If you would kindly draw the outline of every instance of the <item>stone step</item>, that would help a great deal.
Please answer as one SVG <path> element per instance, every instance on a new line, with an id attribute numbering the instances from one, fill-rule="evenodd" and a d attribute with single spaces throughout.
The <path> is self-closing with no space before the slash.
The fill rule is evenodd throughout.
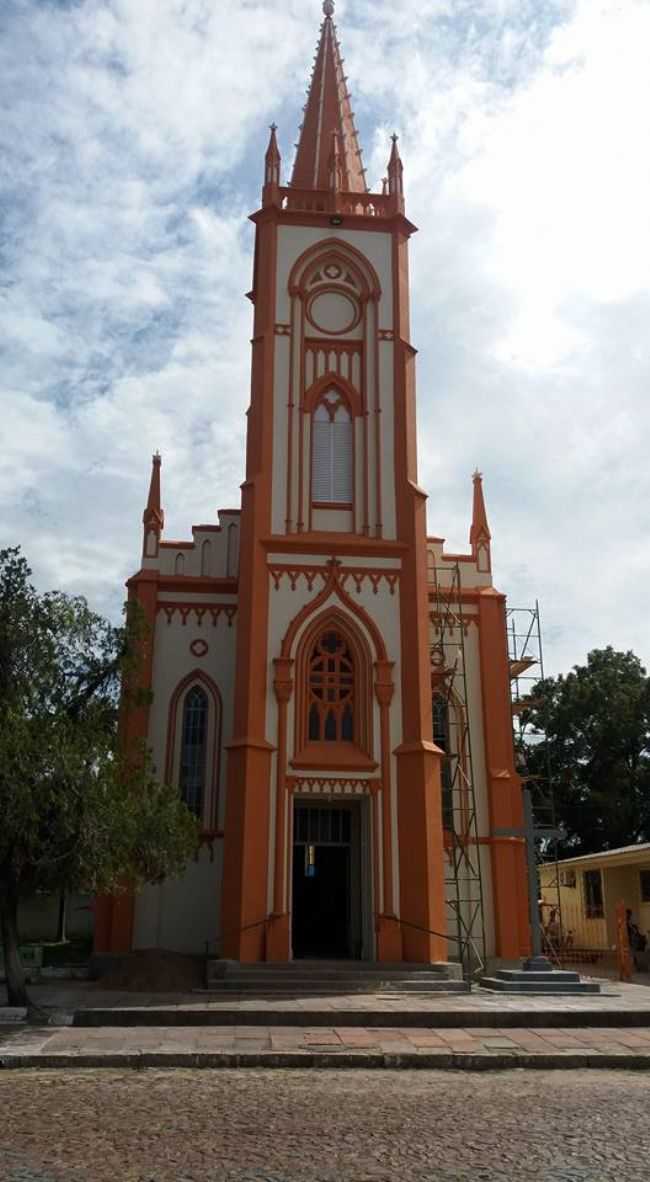
<path id="1" fill-rule="evenodd" d="M 373 984 L 368 986 L 344 984 L 310 982 L 293 986 L 289 983 L 265 983 L 237 982 L 209 979 L 204 989 L 197 989 L 192 992 L 201 994 L 268 997 L 281 998 L 315 996 L 339 996 L 379 994 L 424 996 L 433 993 L 467 993 L 467 987 L 463 981 L 453 981 L 437 980 L 418 985 L 411 983 L 401 985 L 393 983 Z"/>
<path id="2" fill-rule="evenodd" d="M 549 974 L 545 980 L 509 980 L 502 977 L 482 978 L 480 984 L 482 988 L 497 992 L 523 994 L 542 994 L 546 995 L 561 994 L 596 994 L 600 992 L 600 984 L 591 982 L 573 981 L 566 982 L 555 980 L 548 980 Z M 536 975 L 525 973 L 524 978 Z"/>
<path id="3" fill-rule="evenodd" d="M 434 981 L 459 979 L 440 972 L 426 972 L 414 974 L 401 974 L 395 973 L 379 974 L 294 973 L 290 974 L 259 971 L 245 974 L 238 972 L 221 974 L 208 971 L 208 978 L 212 980 L 221 980 L 225 982 L 239 981 L 257 983 L 277 983 L 294 985 L 300 983 L 307 984 L 311 982 L 368 986 L 384 982 L 407 983 L 427 983 Z"/>
<path id="4" fill-rule="evenodd" d="M 509 981 L 549 981 L 552 975 L 547 971 L 539 971 L 519 969 L 498 969 L 495 974 L 496 978 Z M 580 976 L 578 972 L 567 970 L 554 970 L 551 978 L 555 981 L 568 983 L 580 981 Z"/>
<path id="5" fill-rule="evenodd" d="M 179 1005 L 81 1009 L 72 1014 L 72 1025 L 76 1027 L 230 1027 L 296 1027 L 419 1028 L 423 1029 L 472 1028 L 500 1029 L 505 1028 L 647 1028 L 650 1024 L 650 1009 L 612 1009 L 604 995 L 591 1008 L 569 1009 L 562 1003 L 557 1006 L 534 1009 L 518 1007 L 511 999 L 502 1006 L 495 997 L 488 1008 L 470 1008 L 465 1001 L 460 1009 L 448 1004 L 442 1009 L 434 1005 L 416 1009 L 389 1007 L 333 1009 L 328 1006 L 273 1007 L 273 1003 L 258 1008 L 248 1002 L 245 1006 L 212 1003 L 185 1007 Z"/>
<path id="6" fill-rule="evenodd" d="M 337 961 L 317 961 L 299 960 L 288 962 L 266 962 L 244 963 L 214 959 L 209 959 L 207 963 L 208 972 L 212 975 L 246 975 L 262 973 L 267 974 L 297 975 L 336 976 L 356 976 L 367 977 L 376 975 L 385 976 L 396 975 L 402 977 L 420 973 L 435 973 L 457 977 L 461 975 L 461 966 L 453 962 L 423 963 L 392 963 Z"/>

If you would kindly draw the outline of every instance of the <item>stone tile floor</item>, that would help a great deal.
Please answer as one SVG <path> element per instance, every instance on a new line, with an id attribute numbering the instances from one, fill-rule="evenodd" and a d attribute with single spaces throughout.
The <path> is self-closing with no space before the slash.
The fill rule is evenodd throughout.
<path id="1" fill-rule="evenodd" d="M 330 1054 L 335 1057 L 343 1053 L 420 1056 L 433 1053 L 491 1057 L 509 1055 L 516 1061 L 519 1056 L 579 1054 L 587 1058 L 609 1055 L 646 1060 L 650 1068 L 650 1028 L 566 1028 L 538 1029 L 516 1028 L 460 1028 L 442 1029 L 337 1027 L 334 1022 L 331 1027 L 234 1026 L 188 1027 L 84 1028 L 20 1027 L 0 1032 L 0 1062 L 8 1057 L 10 1062 L 39 1063 L 43 1056 L 56 1056 L 73 1063 L 75 1057 L 93 1055 L 109 1063 L 114 1055 L 166 1055 L 191 1056 L 197 1054 L 269 1054 L 289 1052 Z"/>

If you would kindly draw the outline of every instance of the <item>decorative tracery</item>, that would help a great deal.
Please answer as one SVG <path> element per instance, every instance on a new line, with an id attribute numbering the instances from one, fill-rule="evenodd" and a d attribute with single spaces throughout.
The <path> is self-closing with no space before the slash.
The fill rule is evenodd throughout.
<path id="1" fill-rule="evenodd" d="M 313 648 L 309 663 L 308 710 L 308 741 L 323 742 L 353 742 L 355 737 L 355 668 L 353 655 L 346 640 L 339 632 L 328 629 L 319 636 Z"/>

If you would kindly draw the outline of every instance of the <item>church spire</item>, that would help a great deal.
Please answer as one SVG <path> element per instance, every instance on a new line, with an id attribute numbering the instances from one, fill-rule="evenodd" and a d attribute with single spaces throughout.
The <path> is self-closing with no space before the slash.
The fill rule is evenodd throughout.
<path id="1" fill-rule="evenodd" d="M 276 137 L 277 127 L 273 122 L 270 127 L 270 137 L 265 159 L 265 178 L 263 192 L 263 205 L 278 203 L 279 195 L 280 179 L 281 157 Z"/>
<path id="2" fill-rule="evenodd" d="M 338 41 L 333 20 L 334 0 L 324 0 L 323 6 L 324 18 L 306 105 L 291 182 L 293 188 L 326 190 L 330 188 L 332 144 L 332 135 L 336 132 L 340 155 L 341 188 L 343 192 L 367 193 L 367 188 L 359 143 Z"/>
<path id="3" fill-rule="evenodd" d="M 392 140 L 392 148 L 387 170 L 388 193 L 392 197 L 395 208 L 398 212 L 404 212 L 403 165 L 399 151 L 398 144 L 398 136 L 393 133 Z"/>
<path id="4" fill-rule="evenodd" d="M 477 469 L 473 476 L 473 509 L 469 540 L 472 547 L 472 553 L 479 571 L 489 572 L 491 568 L 491 556 L 490 549 L 491 535 L 488 523 L 482 484 L 482 475 Z"/>
<path id="5" fill-rule="evenodd" d="M 143 541 L 143 558 L 158 558 L 160 539 L 164 526 L 164 512 L 161 506 L 161 471 L 162 459 L 158 451 L 152 456 L 152 469 L 148 499 L 143 515 L 144 536 Z"/>

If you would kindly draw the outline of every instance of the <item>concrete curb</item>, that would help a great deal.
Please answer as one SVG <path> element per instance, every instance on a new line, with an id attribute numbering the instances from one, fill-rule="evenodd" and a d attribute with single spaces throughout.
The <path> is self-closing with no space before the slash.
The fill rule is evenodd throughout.
<path id="1" fill-rule="evenodd" d="M 490 1028 L 621 1028 L 650 1027 L 650 1010 L 600 1010 L 475 1010 L 423 1011 L 401 1010 L 383 1011 L 353 1010 L 285 1010 L 191 1009 L 142 1007 L 138 1008 L 76 1010 L 72 1015 L 53 1015 L 50 1025 L 70 1025 L 83 1028 L 102 1027 L 129 1028 L 141 1027 L 244 1026 L 304 1027 L 409 1028 L 427 1029 Z"/>
<path id="2" fill-rule="evenodd" d="M 634 1055 L 581 1053 L 467 1053 L 441 1052 L 411 1053 L 359 1052 L 346 1050 L 339 1052 L 259 1052 L 241 1053 L 225 1052 L 117 1052 L 81 1054 L 63 1053 L 0 1054 L 0 1070 L 37 1069 L 241 1069 L 247 1068 L 425 1070 L 486 1071 L 524 1069 L 585 1069 L 650 1070 L 650 1055 Z"/>

